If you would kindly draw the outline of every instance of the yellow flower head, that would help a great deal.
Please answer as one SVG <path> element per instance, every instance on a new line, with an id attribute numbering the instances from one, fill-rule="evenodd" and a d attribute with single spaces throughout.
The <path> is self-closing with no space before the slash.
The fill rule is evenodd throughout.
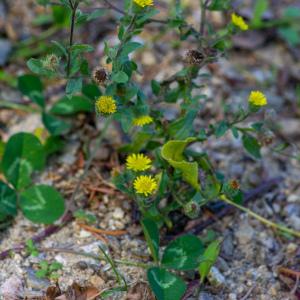
<path id="1" fill-rule="evenodd" d="M 151 168 L 151 159 L 146 156 L 143 154 L 132 154 L 128 156 L 126 160 L 126 165 L 128 169 L 135 171 L 144 171 L 150 168 Z"/>
<path id="2" fill-rule="evenodd" d="M 153 194 L 157 188 L 157 182 L 152 176 L 142 175 L 138 177 L 137 177 L 134 182 L 134 188 L 136 192 L 136 193 L 145 195 L 146 196 Z"/>
<path id="3" fill-rule="evenodd" d="M 153 122 L 153 118 L 152 117 L 148 115 L 144 115 L 134 119 L 133 121 L 133 125 L 142 127 L 143 126 L 149 124 Z"/>
<path id="4" fill-rule="evenodd" d="M 248 25 L 241 16 L 239 16 L 234 13 L 231 16 L 232 23 L 236 26 L 240 28 L 241 30 L 245 30 L 244 31 L 249 29 L 249 26 Z"/>
<path id="5" fill-rule="evenodd" d="M 152 6 L 154 5 L 153 0 L 133 0 L 134 2 L 135 3 L 140 6 L 144 8 L 144 7 L 148 6 Z"/>
<path id="6" fill-rule="evenodd" d="M 116 101 L 110 96 L 100 96 L 96 102 L 95 101 L 95 105 L 97 113 L 103 114 L 106 115 L 115 113 L 117 110 Z"/>
<path id="7" fill-rule="evenodd" d="M 252 91 L 249 96 L 249 103 L 255 106 L 263 106 L 267 105 L 267 99 L 265 95 L 262 92 L 258 91 Z"/>

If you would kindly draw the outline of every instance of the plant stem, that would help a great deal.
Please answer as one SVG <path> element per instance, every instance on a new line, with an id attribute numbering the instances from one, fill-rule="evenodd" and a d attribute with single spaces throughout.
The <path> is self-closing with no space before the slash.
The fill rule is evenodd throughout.
<path id="1" fill-rule="evenodd" d="M 220 198 L 223 201 L 241 210 L 251 216 L 255 218 L 264 224 L 277 230 L 279 230 L 292 235 L 300 238 L 300 232 L 289 228 L 285 226 L 278 224 L 268 220 L 261 216 L 257 214 L 251 210 L 232 201 L 226 197 L 227 196 L 223 194 Z"/>
<path id="2" fill-rule="evenodd" d="M 72 10 L 71 25 L 70 35 L 69 46 L 68 53 L 67 70 L 67 74 L 68 78 L 70 74 L 71 62 L 71 48 L 73 45 L 74 31 L 75 27 L 76 13 L 78 5 L 79 4 L 77 0 L 74 5 L 71 0 L 69 0 L 70 6 Z"/>
<path id="3" fill-rule="evenodd" d="M 201 18 L 200 23 L 200 27 L 199 31 L 202 36 L 204 32 L 205 23 L 206 15 L 206 11 L 204 3 L 204 0 L 200 0 Z"/>

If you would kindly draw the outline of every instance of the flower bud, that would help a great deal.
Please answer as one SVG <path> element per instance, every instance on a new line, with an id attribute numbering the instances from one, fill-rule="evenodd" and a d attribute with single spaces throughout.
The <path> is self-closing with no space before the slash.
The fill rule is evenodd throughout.
<path id="1" fill-rule="evenodd" d="M 190 201 L 184 205 L 183 208 L 184 214 L 190 218 L 193 219 L 198 217 L 200 212 L 200 205 L 194 201 Z"/>
<path id="2" fill-rule="evenodd" d="M 56 71 L 59 65 L 60 59 L 59 57 L 54 54 L 48 54 L 42 61 L 42 63 L 44 68 L 52 71 Z"/>

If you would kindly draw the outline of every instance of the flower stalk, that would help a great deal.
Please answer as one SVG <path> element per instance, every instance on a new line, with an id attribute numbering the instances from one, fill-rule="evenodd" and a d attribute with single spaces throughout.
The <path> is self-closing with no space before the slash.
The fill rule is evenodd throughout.
<path id="1" fill-rule="evenodd" d="M 260 221 L 262 223 L 276 230 L 278 230 L 286 233 L 300 238 L 300 232 L 289 228 L 285 226 L 278 224 L 268 220 L 265 218 L 257 214 L 251 210 L 234 202 L 229 199 L 228 198 L 226 195 L 222 194 L 220 198 L 223 201 L 233 206 L 234 206 L 244 212 L 256 219 Z"/>

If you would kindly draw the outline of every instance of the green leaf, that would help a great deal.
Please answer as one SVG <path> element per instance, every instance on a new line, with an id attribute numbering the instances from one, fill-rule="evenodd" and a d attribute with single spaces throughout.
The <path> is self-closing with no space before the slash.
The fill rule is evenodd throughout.
<path id="1" fill-rule="evenodd" d="M 220 242 L 216 240 L 217 241 L 213 241 L 206 249 L 202 257 L 202 260 L 199 265 L 199 271 L 201 279 L 201 282 L 202 284 L 209 273 L 211 268 L 215 263 L 219 254 L 220 250 Z"/>
<path id="2" fill-rule="evenodd" d="M 54 22 L 58 25 L 63 26 L 61 27 L 67 26 L 69 25 L 71 17 L 71 11 L 68 7 L 64 7 L 59 5 L 53 5 L 52 8 L 52 13 Z M 64 2 L 65 5 L 67 5 L 66 1 L 59 0 L 62 2 Z"/>
<path id="3" fill-rule="evenodd" d="M 36 92 L 36 91 L 41 93 L 43 90 L 43 85 L 41 81 L 37 76 L 29 74 L 27 74 L 19 77 L 18 78 L 18 88 L 22 93 L 23 95 L 30 96 L 32 92 Z"/>
<path id="4" fill-rule="evenodd" d="M 27 61 L 27 67 L 34 73 L 39 75 L 51 77 L 51 76 L 55 75 L 55 72 L 48 69 L 44 68 L 42 61 L 38 59 L 37 59 L 32 58 Z"/>
<path id="5" fill-rule="evenodd" d="M 64 142 L 62 141 L 60 137 L 56 136 L 49 136 L 46 141 L 44 145 L 44 149 L 46 156 L 48 156 L 54 153 L 58 152 L 62 150 L 64 146 Z"/>
<path id="6" fill-rule="evenodd" d="M 57 41 L 51 41 L 61 53 L 62 54 L 67 58 L 68 57 L 68 53 L 66 47 L 62 44 Z"/>
<path id="7" fill-rule="evenodd" d="M 158 96 L 160 92 L 161 87 L 159 82 L 155 80 L 152 80 L 151 83 L 152 93 L 153 91 L 154 95 Z"/>
<path id="8" fill-rule="evenodd" d="M 208 9 L 214 11 L 222 11 L 226 10 L 230 8 L 230 4 L 231 0 L 212 0 L 211 4 L 209 5 Z"/>
<path id="9" fill-rule="evenodd" d="M 268 0 L 256 0 L 253 15 L 252 24 L 255 26 L 259 26 L 261 23 L 262 18 L 263 14 L 268 8 Z"/>
<path id="10" fill-rule="evenodd" d="M 219 138 L 221 137 L 227 132 L 228 128 L 228 123 L 226 121 L 222 121 L 220 122 L 216 125 L 215 132 L 216 137 Z"/>
<path id="11" fill-rule="evenodd" d="M 192 270 L 198 267 L 201 257 L 204 251 L 204 247 L 200 239 L 193 235 L 184 235 L 171 242 L 167 247 L 164 252 L 162 260 L 162 265 L 167 268 L 186 271 L 187 270 Z"/>
<path id="12" fill-rule="evenodd" d="M 192 110 L 187 113 L 185 117 L 180 118 L 169 125 L 168 131 L 171 136 L 177 139 L 184 139 L 190 136 L 192 132 L 193 128 L 193 123 L 197 115 L 197 111 L 193 110 Z"/>
<path id="13" fill-rule="evenodd" d="M 43 113 L 42 116 L 42 120 L 46 128 L 51 134 L 52 135 L 57 136 L 55 135 L 60 135 L 65 133 L 68 132 L 71 126 L 70 124 L 51 115 L 46 113 Z"/>
<path id="14" fill-rule="evenodd" d="M 243 145 L 246 150 L 249 154 L 255 158 L 260 159 L 261 157 L 260 149 L 261 147 L 256 138 L 251 135 L 247 134 L 243 134 L 242 139 Z"/>
<path id="15" fill-rule="evenodd" d="M 82 94 L 89 98 L 89 99 L 94 100 L 101 96 L 102 94 L 98 86 L 94 84 L 87 84 L 83 86 L 82 90 Z"/>
<path id="16" fill-rule="evenodd" d="M 82 86 L 82 78 L 73 78 L 68 80 L 66 88 L 66 94 L 74 94 L 80 92 L 81 92 Z"/>
<path id="17" fill-rule="evenodd" d="M 184 294 L 186 290 L 186 285 L 184 281 L 179 277 L 161 268 L 155 267 L 149 269 L 147 273 L 148 280 L 151 288 L 158 300 L 180 300 Z"/>
<path id="18" fill-rule="evenodd" d="M 42 94 L 43 90 L 43 85 L 41 81 L 37 76 L 28 74 L 18 77 L 18 88 L 22 93 L 22 94 L 27 96 L 34 102 L 43 108 L 45 105 L 45 100 Z"/>
<path id="19" fill-rule="evenodd" d="M 159 231 L 157 226 L 155 222 L 149 219 L 143 219 L 141 223 L 146 240 L 152 256 L 155 262 L 158 262 L 159 260 Z"/>
<path id="20" fill-rule="evenodd" d="M 35 223 L 51 224 L 57 220 L 63 215 L 65 208 L 64 201 L 61 195 L 57 190 L 50 186 L 44 185 L 38 185 L 32 187 L 25 191 L 21 193 L 20 200 L 20 206 L 26 218 L 30 220 Z"/>
<path id="21" fill-rule="evenodd" d="M 71 47 L 71 51 L 77 55 L 83 53 L 90 52 L 94 51 L 94 49 L 91 45 L 85 44 L 76 44 Z"/>
<path id="22" fill-rule="evenodd" d="M 37 91 L 33 91 L 30 95 L 29 97 L 31 100 L 42 108 L 46 107 L 45 106 L 45 99 L 42 93 L 41 93 Z"/>
<path id="23" fill-rule="evenodd" d="M 143 45 L 143 44 L 136 42 L 128 42 L 126 43 L 125 43 L 121 51 L 120 57 L 122 58 L 126 57 L 132 52 L 133 52 L 138 49 L 142 47 Z"/>
<path id="24" fill-rule="evenodd" d="M 1 181 L 0 182 L 0 214 L 2 214 L 14 216 L 17 214 L 17 196 L 16 192 L 7 185 Z"/>
<path id="25" fill-rule="evenodd" d="M 199 190 L 200 186 L 198 182 L 198 164 L 195 162 L 188 162 L 184 157 L 183 153 L 185 149 L 188 145 L 196 140 L 195 138 L 191 137 L 184 140 L 173 140 L 168 142 L 162 147 L 161 154 L 164 159 L 174 168 L 179 170 L 182 172 L 182 176 L 184 180 L 197 190 Z"/>
<path id="26" fill-rule="evenodd" d="M 113 73 L 112 76 L 112 80 L 117 83 L 126 83 L 129 79 L 128 75 L 125 72 L 121 71 L 116 72 L 118 73 Z"/>
<path id="27" fill-rule="evenodd" d="M 53 106 L 50 111 L 51 113 L 59 115 L 70 115 L 75 114 L 81 112 L 93 112 L 94 110 L 94 106 L 92 102 L 88 99 L 84 97 L 80 96 L 72 96 L 71 98 L 67 97 L 64 97 L 57 101 Z"/>
<path id="28" fill-rule="evenodd" d="M 18 189 L 23 188 L 30 184 L 31 180 L 30 176 L 34 170 L 42 170 L 45 164 L 45 154 L 42 145 L 37 137 L 31 134 L 27 133 L 17 133 L 11 137 L 6 145 L 2 163 L 3 171 L 7 179 L 12 185 Z"/>

